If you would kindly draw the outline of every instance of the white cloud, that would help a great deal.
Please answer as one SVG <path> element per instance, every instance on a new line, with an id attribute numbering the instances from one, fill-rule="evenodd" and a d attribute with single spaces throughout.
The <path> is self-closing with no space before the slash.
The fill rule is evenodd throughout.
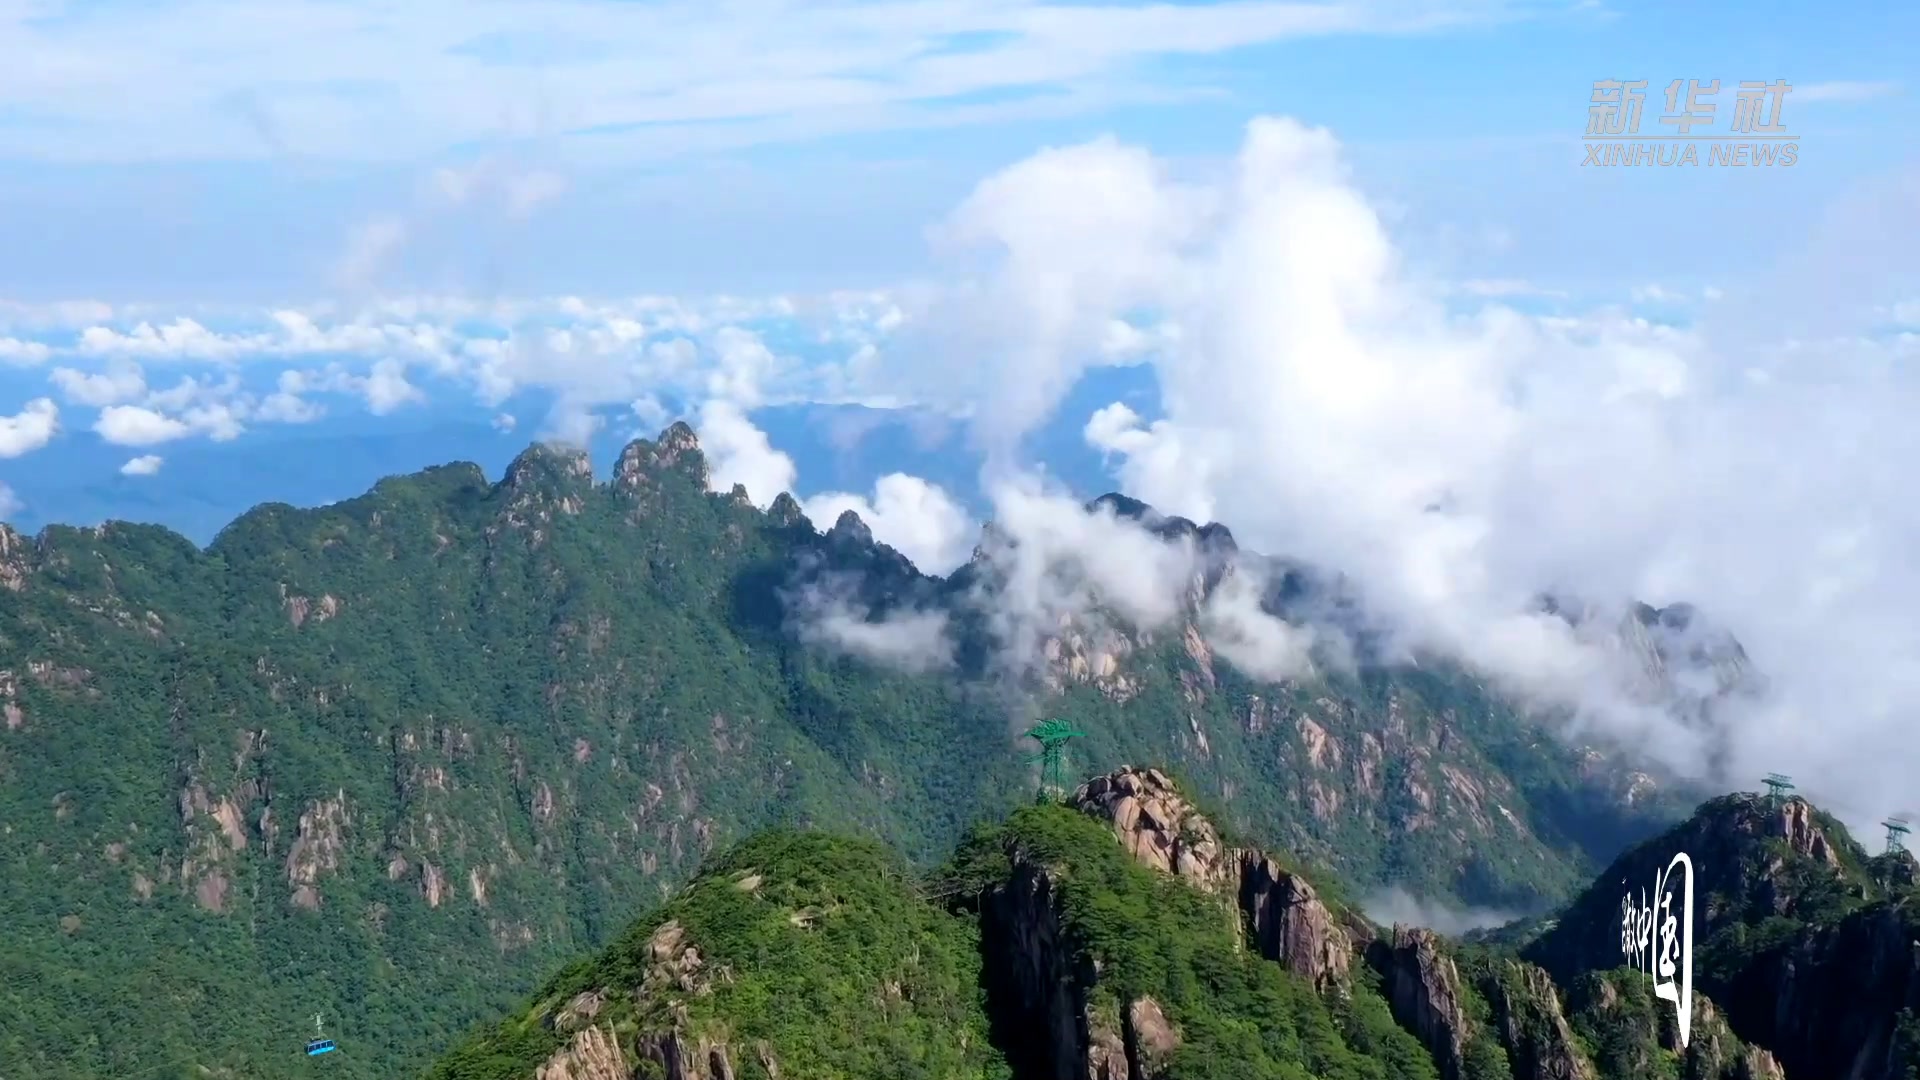
<path id="1" fill-rule="evenodd" d="M 709 486 L 713 491 L 727 492 L 736 484 L 743 484 L 755 505 L 765 508 L 782 492 L 790 492 L 794 486 L 797 470 L 790 456 L 773 448 L 764 433 L 749 420 L 736 404 L 716 398 L 704 404 L 699 413 L 696 432 L 709 463 Z"/>
<path id="2" fill-rule="evenodd" d="M 407 380 L 404 363 L 394 358 L 387 358 L 375 362 L 364 384 L 364 390 L 369 409 L 376 416 L 385 415 L 404 405 L 425 402 L 425 395 Z"/>
<path id="3" fill-rule="evenodd" d="M 447 384 L 464 385 L 477 402 L 496 409 L 521 391 L 547 391 L 555 403 L 542 425 L 543 436 L 574 442 L 599 429 L 615 410 L 627 410 L 652 433 L 672 417 L 664 402 L 724 398 L 744 408 L 795 401 L 868 401 L 846 360 L 777 353 L 762 336 L 763 330 L 833 326 L 874 338 L 893 312 L 876 294 L 829 294 L 806 298 L 670 297 L 496 299 L 484 302 L 447 297 L 391 297 L 363 304 L 325 303 L 298 309 L 125 306 L 116 312 L 126 323 L 75 325 L 70 340 L 47 347 L 58 365 L 49 377 L 64 399 L 75 404 L 137 406 L 191 426 L 198 433 L 231 437 L 246 423 L 309 423 L 326 414 L 327 406 L 308 397 L 325 394 L 358 397 L 376 417 L 424 403 Z M 96 317 L 100 306 L 78 303 L 4 308 L 35 324 Z M 285 370 L 270 393 L 258 390 L 254 365 L 281 358 L 314 358 L 319 366 Z M 155 389 L 156 367 L 207 367 Z"/>
<path id="4" fill-rule="evenodd" d="M 59 430 L 57 405 L 50 398 L 37 398 L 26 403 L 22 411 L 11 416 L 0 415 L 0 458 L 15 458 L 45 447 Z"/>
<path id="5" fill-rule="evenodd" d="M 1315 673 L 1314 652 L 1321 636 L 1317 628 L 1292 625 L 1267 613 L 1260 604 L 1266 582 L 1251 572 L 1235 571 L 1219 583 L 1200 612 L 1199 626 L 1208 643 L 1234 666 L 1255 678 L 1276 682 L 1301 678 Z"/>
<path id="6" fill-rule="evenodd" d="M 0 482 L 0 520 L 6 520 L 16 515 L 26 506 L 10 486 L 4 482 Z"/>
<path id="7" fill-rule="evenodd" d="M 1651 283 L 1635 287 L 1630 292 L 1631 299 L 1637 303 L 1670 304 L 1680 303 L 1690 299 L 1687 295 L 1673 290 L 1656 283 Z"/>
<path id="8" fill-rule="evenodd" d="M 4 336 L 0 336 L 0 362 L 22 365 L 31 365 L 43 362 L 53 354 L 49 346 L 41 342 Z"/>
<path id="9" fill-rule="evenodd" d="M 921 478 L 893 472 L 878 478 L 872 497 L 844 492 L 826 492 L 802 500 L 802 509 L 818 529 L 828 529 L 846 510 L 856 512 L 877 540 L 897 549 L 925 573 L 944 574 L 966 561 L 979 527 L 945 489 Z M 798 475 L 792 457 L 774 448 L 766 436 L 732 400 L 711 399 L 700 408 L 696 431 L 709 464 L 709 488 L 719 492 L 730 491 L 735 484 L 744 484 L 753 503 L 764 508 L 781 493 L 795 491 Z"/>
<path id="10" fill-rule="evenodd" d="M 434 189 L 445 202 L 456 205 L 466 204 L 488 196 L 496 196 L 514 216 L 524 215 L 540 204 L 558 197 L 568 188 L 566 178 L 544 169 L 520 170 L 498 158 L 484 160 L 464 169 L 442 168 L 435 171 L 432 178 Z"/>
<path id="11" fill-rule="evenodd" d="M 718 366 L 708 375 L 707 390 L 712 396 L 725 399 L 745 408 L 752 408 L 764 402 L 762 390 L 765 383 L 779 374 L 782 367 L 781 359 L 768 348 L 758 334 L 740 327 L 722 327 L 715 337 Z"/>
<path id="12" fill-rule="evenodd" d="M 898 350 L 915 355 L 915 362 L 877 369 L 875 388 L 935 402 L 960 400 L 978 404 L 979 431 L 996 459 L 1010 457 L 1017 437 L 1041 421 L 1090 364 L 1102 362 L 1118 319 L 1174 286 L 1166 274 L 1179 264 L 1171 257 L 1206 217 L 1204 199 L 1180 197 L 1188 190 L 1168 182 L 1162 165 L 1144 151 L 1105 139 L 1085 145 L 1045 151 L 983 181 L 934 235 L 941 250 L 959 261 L 978 251 L 1001 257 L 1000 273 L 985 280 L 967 279 L 947 289 L 912 297 Z"/>
<path id="13" fill-rule="evenodd" d="M 818 528 L 827 529 L 847 510 L 857 513 L 877 540 L 900 551 L 924 573 L 944 575 L 968 560 L 979 527 L 944 489 L 921 478 L 896 472 L 878 478 L 873 498 L 844 492 L 827 492 L 807 498 L 802 503 L 803 510 Z"/>
<path id="14" fill-rule="evenodd" d="M 266 396 L 250 414 L 253 419 L 263 422 L 296 424 L 313 422 L 324 415 L 324 410 L 294 393 L 279 391 Z"/>
<path id="15" fill-rule="evenodd" d="M 0 327 L 22 327 L 37 330 L 68 329 L 107 321 L 115 318 L 115 309 L 113 305 L 97 300 L 72 300 L 32 303 L 0 298 Z"/>
<path id="16" fill-rule="evenodd" d="M 123 464 L 119 470 L 122 475 L 131 476 L 149 476 L 157 474 L 162 467 L 163 459 L 160 455 L 147 454 L 132 458 Z"/>
<path id="17" fill-rule="evenodd" d="M 1920 565 L 1903 556 L 1920 537 L 1920 507 L 1906 496 L 1905 463 L 1920 459 L 1918 338 L 1840 339 L 1769 345 L 1758 335 L 1791 305 L 1744 296 L 1736 348 L 1714 332 L 1663 327 L 1612 309 L 1577 318 L 1526 316 L 1495 303 L 1461 316 L 1407 264 L 1372 205 L 1350 184 L 1336 140 L 1287 120 L 1255 121 L 1231 170 L 1214 183 L 1179 183 L 1144 152 L 1109 141 L 1047 151 L 983 181 L 946 229 L 994 264 L 918 298 L 915 314 L 964 310 L 976 330 L 962 345 L 993 344 L 973 373 L 929 363 L 939 349 L 913 333 L 886 348 L 881 375 L 975 407 L 988 443 L 1010 444 L 1052 414 L 1112 320 L 1150 309 L 1183 329 L 1151 357 L 1165 414 L 1150 425 L 1124 406 L 1104 408 L 1086 423 L 1088 442 L 1112 455 L 1125 490 L 1170 513 L 1229 522 L 1242 544 L 1347 572 L 1404 647 L 1459 657 L 1541 702 L 1579 707 L 1582 729 L 1631 740 L 1683 771 L 1704 768 L 1702 739 L 1615 692 L 1613 659 L 1555 619 L 1529 613 L 1541 589 L 1570 589 L 1603 602 L 1688 600 L 1737 634 L 1771 682 L 1771 694 L 1731 720 L 1733 782 L 1789 761 L 1811 784 L 1854 794 L 1853 816 L 1883 814 L 1920 761 L 1900 750 L 1902 723 L 1920 707 Z M 1166 617 L 1185 570 L 1162 552 L 1072 534 L 1086 516 L 1004 485 L 994 491 L 995 520 L 1076 560 L 1096 552 L 1112 571 L 1081 570 L 1111 604 L 1149 624 Z M 1263 636 L 1260 626 L 1235 628 L 1250 667 L 1264 655 L 1299 660 L 1301 642 Z M 1027 574 L 1027 612 L 1063 603 L 1059 579 Z"/>
<path id="18" fill-rule="evenodd" d="M 948 632 L 948 616 L 940 610 L 907 610 L 887 613 L 876 619 L 872 611 L 853 597 L 854 580 L 840 576 L 834 576 L 806 585 L 785 598 L 789 625 L 801 640 L 858 656 L 877 664 L 915 673 L 946 669 L 953 665 L 954 643 Z"/>
<path id="19" fill-rule="evenodd" d="M 629 404 L 630 411 L 645 433 L 650 434 L 662 430 L 668 421 L 668 410 L 653 394 L 644 394 Z"/>
<path id="20" fill-rule="evenodd" d="M 590 445 L 592 437 L 605 425 L 605 417 L 581 407 L 580 403 L 562 399 L 549 413 L 538 436 L 541 440 L 578 448 L 584 448 Z"/>
<path id="21" fill-rule="evenodd" d="M 493 418 L 492 425 L 496 430 L 505 433 L 511 433 L 517 425 L 517 419 L 510 413 L 499 413 Z"/>
<path id="22" fill-rule="evenodd" d="M 109 443 L 126 446 L 142 446 L 159 444 L 183 438 L 192 433 L 192 426 L 183 421 L 142 406 L 115 405 L 103 409 L 96 421 L 93 430 Z"/>
<path id="23" fill-rule="evenodd" d="M 1196 554 L 1190 541 L 1165 542 L 1103 507 L 1089 513 L 1076 498 L 1045 487 L 1039 478 L 1029 474 L 1004 474 L 990 486 L 993 529 L 982 539 L 981 552 L 988 569 L 978 596 L 999 646 L 997 660 L 1016 676 L 1029 674 L 1044 662 L 1046 642 L 1061 633 L 1070 620 L 1078 621 L 1079 631 L 1096 640 L 1111 632 L 1099 612 L 1109 612 L 1136 628 L 1150 632 L 1171 623 L 1196 598 Z"/>
<path id="24" fill-rule="evenodd" d="M 1793 88 L 1788 100 L 1803 102 L 1844 101 L 1861 101 L 1894 95 L 1900 91 L 1900 83 L 1893 81 L 1833 81 L 1798 85 Z"/>
<path id="25" fill-rule="evenodd" d="M 260 340 L 223 336 L 215 333 L 192 318 L 181 316 L 159 327 L 143 320 L 126 334 L 105 326 L 89 327 L 80 334 L 78 351 L 84 355 L 162 358 L 184 356 L 193 356 L 208 359 L 232 359 L 260 349 Z"/>
<path id="26" fill-rule="evenodd" d="M 524 216 L 535 207 L 558 197 L 568 189 L 568 181 L 563 177 L 550 171 L 536 170 L 528 173 L 508 177 L 503 183 L 507 203 L 511 213 Z"/>
<path id="27" fill-rule="evenodd" d="M 139 399 L 148 391 L 143 373 L 137 364 L 119 364 L 100 372 L 86 372 L 67 367 L 56 367 L 48 378 L 61 392 L 66 401 L 72 404 L 94 407 L 101 407 Z"/>

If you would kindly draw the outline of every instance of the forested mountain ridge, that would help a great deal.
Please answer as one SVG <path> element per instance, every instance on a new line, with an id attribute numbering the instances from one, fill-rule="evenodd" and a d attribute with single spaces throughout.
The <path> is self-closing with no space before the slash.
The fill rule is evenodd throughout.
<path id="1" fill-rule="evenodd" d="M 1803 801 L 1737 795 L 1711 800 L 1669 833 L 1633 848 L 1526 950 L 1464 943 L 1424 930 L 1379 925 L 1281 855 L 1232 842 L 1160 770 L 1127 767 L 973 829 L 952 857 L 924 879 L 877 846 L 815 833 L 763 832 L 709 865 L 689 889 L 636 921 L 610 948 L 558 971 L 525 1005 L 468 1037 L 430 1072 L 430 1080 L 769 1080 L 788 1076 L 1037 1080 L 1904 1080 L 1920 1069 L 1912 1000 L 1920 979 L 1914 928 L 1864 936 L 1851 929 L 1867 911 L 1905 911 L 1917 898 L 1904 854 L 1870 868 L 1843 829 Z M 1708 943 L 1683 1036 L 1674 1004 L 1655 995 L 1653 972 L 1628 966 L 1619 928 L 1617 871 L 1662 865 L 1680 843 L 1698 858 L 1696 930 L 1716 940 L 1727 927 L 1761 916 L 1795 923 L 1786 952 L 1812 985 L 1754 990 L 1727 966 L 1725 942 Z M 1879 884 L 1849 876 L 1866 869 L 1891 874 Z M 1851 972 L 1859 983 L 1849 993 L 1832 980 Z"/>
<path id="2" fill-rule="evenodd" d="M 534 446 L 496 484 L 465 463 L 385 480 L 363 497 L 312 510 L 267 504 L 238 519 L 205 550 L 155 526 L 50 527 L 31 540 L 0 526 L 0 919 L 0 1079 L 116 1076 L 176 1061 L 283 1077 L 318 1011 L 353 1050 L 334 1065 L 344 1077 L 390 1077 L 444 1047 L 475 1018 L 504 1010 L 544 972 L 598 945 L 690 878 L 706 856 L 769 824 L 881 837 L 917 865 L 943 859 L 969 826 L 1021 802 L 1032 781 L 1015 733 L 1042 709 L 1086 728 L 1077 761 L 1165 760 L 1236 831 L 1331 868 L 1362 887 L 1396 881 L 1423 895 L 1538 909 L 1567 895 L 1622 846 L 1677 819 L 1675 794 L 1602 751 L 1565 746 L 1470 674 L 1442 665 L 1376 667 L 1270 684 L 1223 659 L 1191 617 L 1149 633 L 1110 619 L 1057 625 L 1035 645 L 1033 680 L 1010 689 L 986 661 L 1004 546 L 989 534 L 976 561 L 945 580 L 922 575 L 848 516 L 822 535 L 785 496 L 763 513 L 736 492 L 714 494 L 693 432 L 681 425 L 628 447 L 604 483 L 580 455 Z M 824 591 L 877 619 L 900 610 L 948 610 L 960 640 L 953 670 L 905 670 L 846 655 L 804 631 L 795 602 Z M 1095 512 L 1147 522 L 1169 544 L 1197 536 L 1223 559 L 1194 583 L 1202 594 L 1240 554 L 1226 535 L 1110 497 Z M 1274 606 L 1341 604 L 1305 570 L 1278 578 Z"/>

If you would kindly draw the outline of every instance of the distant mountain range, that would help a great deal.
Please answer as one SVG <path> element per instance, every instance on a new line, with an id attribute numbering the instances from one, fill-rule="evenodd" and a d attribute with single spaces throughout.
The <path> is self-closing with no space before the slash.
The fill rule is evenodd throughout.
<path id="1" fill-rule="evenodd" d="M 1367 653 L 1367 618 L 1337 576 L 1239 550 L 1226 528 L 1163 517 L 1117 494 L 1075 511 L 1119 529 L 1148 525 L 1150 549 L 1194 553 L 1168 619 L 1147 629 L 1094 589 L 1070 550 L 1030 562 L 1044 544 L 990 525 L 973 561 L 945 579 L 925 576 L 848 514 L 821 533 L 786 496 L 762 512 L 736 493 L 708 492 L 708 464 L 689 428 L 627 445 L 604 480 L 584 455 L 535 445 L 492 480 L 470 462 L 384 479 L 364 495 L 319 508 L 258 505 L 203 547 L 156 525 L 50 526 L 33 538 L 0 526 L 0 791 L 0 1079 L 118 1076 L 178 1061 L 183 1075 L 290 1076 L 315 1012 L 346 1049 L 328 1066 L 344 1077 L 392 1077 L 429 1063 L 474 1022 L 509 1010 L 565 962 L 604 946 L 742 840 L 775 826 L 874 839 L 920 875 L 943 863 L 973 828 L 1030 801 L 1034 775 L 1019 733 L 1044 714 L 1084 728 L 1070 758 L 1077 774 L 1155 761 L 1222 831 L 1317 868 L 1324 888 L 1397 886 L 1426 900 L 1550 912 L 1629 845 L 1676 823 L 1700 795 L 1604 748 L 1569 746 L 1471 672 L 1437 661 L 1378 663 Z M 1358 664 L 1320 663 L 1276 682 L 1234 660 L 1252 647 L 1214 622 L 1221 598 L 1250 598 L 1264 615 L 1351 632 Z M 1650 655 L 1669 673 L 1693 661 L 1649 630 Z M 1036 589 L 1076 603 L 1035 606 Z"/>

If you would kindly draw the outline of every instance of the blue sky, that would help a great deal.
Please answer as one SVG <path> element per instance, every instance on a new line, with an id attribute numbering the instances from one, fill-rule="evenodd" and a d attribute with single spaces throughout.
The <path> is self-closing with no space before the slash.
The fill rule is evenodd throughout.
<path id="1" fill-rule="evenodd" d="M 352 286 L 563 293 L 762 291 L 876 286 L 924 267 L 920 231 L 987 172 L 1043 147 L 1112 133 L 1178 159 L 1230 154 L 1249 115 L 1282 112 L 1338 131 L 1364 181 L 1431 229 L 1496 231 L 1508 241 L 1447 252 L 1487 276 L 1608 277 L 1608 263 L 1643 253 L 1689 278 L 1765 251 L 1747 224 L 1757 213 L 1791 229 L 1853 177 L 1900 166 L 1916 111 L 1907 87 L 1920 13 L 1903 4 L 1497 2 L 1045 4 L 1024 0 L 864 0 L 858 3 L 424 2 L 392 7 L 351 2 L 15 0 L 0 7 L 0 69 L 16 73 L 0 86 L 0 291 L 24 299 L 281 302 L 336 293 L 358 229 L 399 220 L 409 235 Z M 1807 139 L 1800 165 L 1772 173 L 1614 177 L 1576 167 L 1589 85 L 1605 76 L 1790 80 L 1801 88 L 1788 113 Z M 435 190 L 435 172 L 488 161 L 501 181 L 455 205 Z"/>

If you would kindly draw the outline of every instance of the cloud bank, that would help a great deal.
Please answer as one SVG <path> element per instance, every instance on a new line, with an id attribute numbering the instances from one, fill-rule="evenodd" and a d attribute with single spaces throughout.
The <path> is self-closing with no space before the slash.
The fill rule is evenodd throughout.
<path id="1" fill-rule="evenodd" d="M 1918 340 L 1910 332 L 1794 341 L 1784 332 L 1760 348 L 1750 321 L 1737 341 L 1710 323 L 1682 330 L 1611 310 L 1581 319 L 1524 315 L 1495 301 L 1463 311 L 1400 254 L 1378 212 L 1353 186 L 1333 135 L 1286 119 L 1252 123 L 1238 157 L 1216 177 L 1179 180 L 1148 152 L 1109 140 L 1039 154 L 983 181 L 942 230 L 966 272 L 910 309 L 931 326 L 964 309 L 972 329 L 953 340 L 974 365 L 929 363 L 925 339 L 883 349 L 873 379 L 915 396 L 974 402 L 978 437 L 990 448 L 1012 448 L 1055 411 L 1081 371 L 1102 362 L 1102 328 L 1147 312 L 1174 328 L 1149 355 L 1165 411 L 1150 422 L 1115 404 L 1087 418 L 1087 440 L 1110 455 L 1121 487 L 1166 512 L 1230 523 L 1243 545 L 1347 572 L 1404 649 L 1458 657 L 1539 702 L 1574 709 L 1581 724 L 1637 744 L 1683 773 L 1702 774 L 1708 749 L 1700 734 L 1609 692 L 1620 674 L 1603 651 L 1535 607 L 1542 592 L 1567 591 L 1608 603 L 1690 601 L 1738 635 L 1771 687 L 1730 722 L 1737 737 L 1722 780 L 1748 785 L 1762 772 L 1787 767 L 1857 821 L 1882 813 L 1920 762 L 1900 734 L 1920 705 L 1920 563 L 1902 555 L 1920 538 L 1920 514 L 1903 471 L 1920 460 Z M 1083 534 L 1097 524 L 1034 521 L 1034 502 L 1010 486 L 995 497 L 996 518 L 1012 532 L 1090 556 L 1106 602 L 1145 621 L 1163 617 L 1179 586 L 1157 551 Z M 1794 305 L 1750 291 L 1733 299 L 1785 316 Z M 1014 581 L 1012 603 L 1043 606 L 1033 581 Z"/>

